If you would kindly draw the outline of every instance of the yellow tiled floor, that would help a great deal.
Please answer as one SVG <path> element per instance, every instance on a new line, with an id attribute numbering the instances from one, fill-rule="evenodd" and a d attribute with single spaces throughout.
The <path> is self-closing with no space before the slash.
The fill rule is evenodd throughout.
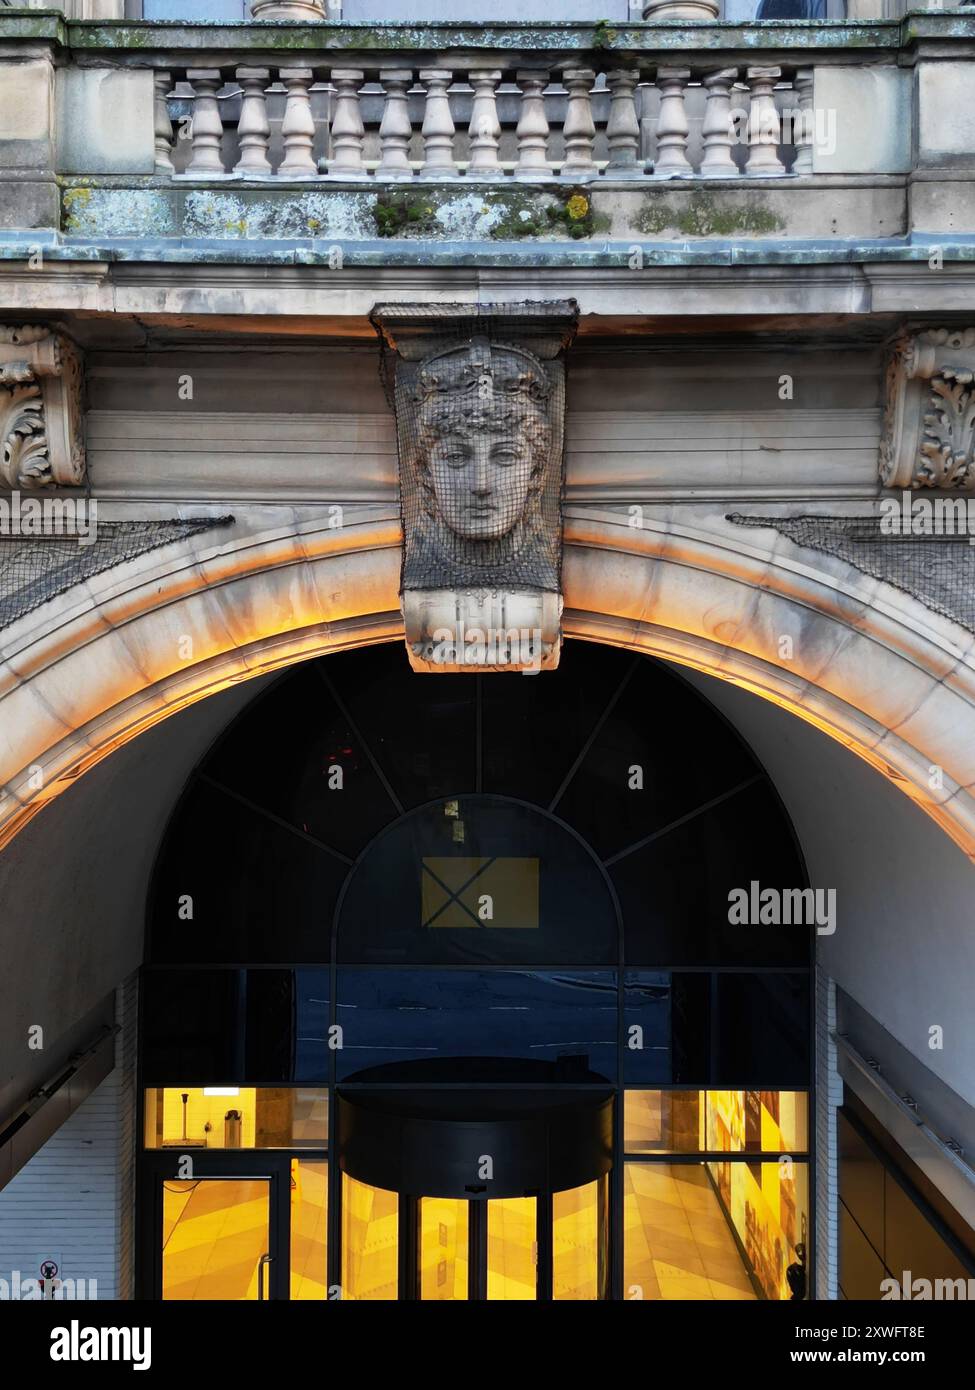
<path id="1" fill-rule="evenodd" d="M 756 1297 L 739 1252 L 702 1165 L 626 1164 L 624 1191 L 624 1297 L 657 1300 L 752 1300 Z"/>

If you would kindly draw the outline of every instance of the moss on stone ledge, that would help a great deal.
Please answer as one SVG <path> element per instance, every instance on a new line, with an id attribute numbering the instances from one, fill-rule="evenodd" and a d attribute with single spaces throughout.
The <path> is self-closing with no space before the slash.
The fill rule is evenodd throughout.
<path id="1" fill-rule="evenodd" d="M 746 194 L 747 202 L 741 202 L 743 190 L 735 190 L 731 193 L 735 206 L 720 206 L 716 195 L 709 191 L 693 190 L 686 206 L 680 207 L 661 200 L 656 192 L 648 193 L 646 205 L 638 215 L 636 224 L 639 231 L 648 236 L 659 235 L 668 230 L 675 230 L 686 237 L 733 237 L 737 235 L 761 235 L 783 231 L 784 220 L 763 205 L 759 193 Z"/>

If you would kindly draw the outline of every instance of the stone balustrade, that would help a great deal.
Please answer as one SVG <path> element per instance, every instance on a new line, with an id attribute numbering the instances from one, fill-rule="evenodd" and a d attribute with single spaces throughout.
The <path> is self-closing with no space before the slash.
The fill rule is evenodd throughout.
<path id="1" fill-rule="evenodd" d="M 975 206 L 975 156 L 968 96 L 975 71 L 975 39 L 970 16 L 946 11 L 873 22 L 742 24 L 678 21 L 610 26 L 581 23 L 379 25 L 263 22 L 237 25 L 77 23 L 45 11 L 0 11 L 0 229 L 45 228 L 108 245 L 140 237 L 263 241 L 368 241 L 378 237 L 470 242 L 506 240 L 632 242 L 776 237 L 853 242 L 957 231 Z"/>
<path id="2" fill-rule="evenodd" d="M 406 62 L 395 67 L 245 66 L 196 67 L 154 73 L 156 173 L 187 179 L 320 179 L 401 183 L 417 180 L 518 181 L 770 177 L 813 172 L 813 67 L 681 65 L 611 67 L 598 75 L 592 66 L 566 66 L 557 72 L 540 68 L 411 66 Z"/>

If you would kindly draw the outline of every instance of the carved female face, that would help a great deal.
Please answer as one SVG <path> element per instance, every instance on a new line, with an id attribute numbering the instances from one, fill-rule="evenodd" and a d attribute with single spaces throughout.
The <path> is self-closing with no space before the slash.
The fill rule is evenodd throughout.
<path id="1" fill-rule="evenodd" d="M 494 540 L 506 535 L 524 515 L 536 472 L 535 451 L 528 430 L 499 429 L 486 423 L 481 430 L 446 434 L 432 444 L 427 457 L 428 476 L 441 519 L 456 535 L 473 540 Z"/>

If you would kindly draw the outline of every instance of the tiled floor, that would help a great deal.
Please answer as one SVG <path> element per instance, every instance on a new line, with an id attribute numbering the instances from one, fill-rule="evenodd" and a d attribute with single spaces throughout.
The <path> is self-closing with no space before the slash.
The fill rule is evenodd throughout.
<path id="1" fill-rule="evenodd" d="M 624 1297 L 658 1300 L 754 1300 L 755 1293 L 703 1165 L 639 1164 L 626 1164 L 624 1205 L 625 1243 Z"/>

